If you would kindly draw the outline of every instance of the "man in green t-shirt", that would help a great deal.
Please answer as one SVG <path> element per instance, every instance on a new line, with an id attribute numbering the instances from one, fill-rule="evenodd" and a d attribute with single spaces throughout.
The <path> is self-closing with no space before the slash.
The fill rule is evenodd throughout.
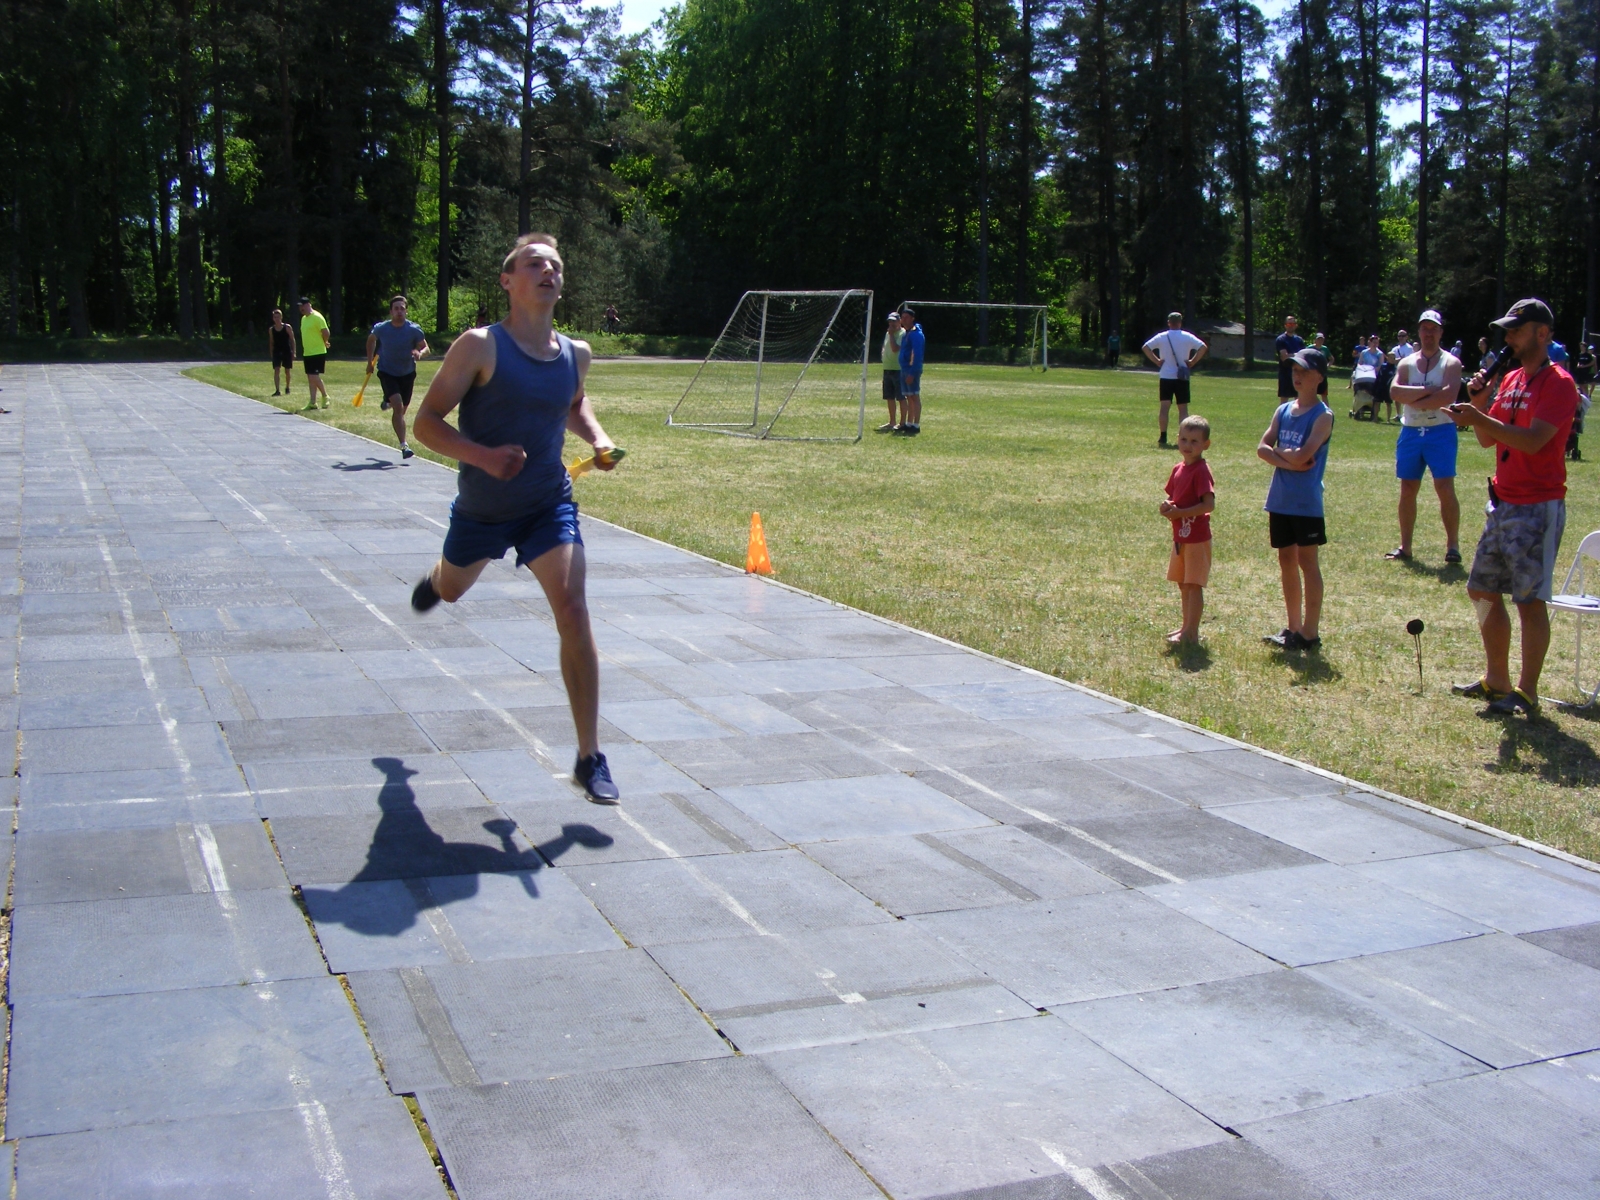
<path id="1" fill-rule="evenodd" d="M 328 351 L 331 346 L 331 335 L 327 320 L 314 309 L 309 298 L 301 297 L 299 301 L 300 319 L 300 336 L 303 370 L 308 382 L 309 401 L 307 409 L 317 408 L 317 394 L 321 392 L 323 409 L 329 407 L 329 399 L 321 377 L 325 368 Z"/>

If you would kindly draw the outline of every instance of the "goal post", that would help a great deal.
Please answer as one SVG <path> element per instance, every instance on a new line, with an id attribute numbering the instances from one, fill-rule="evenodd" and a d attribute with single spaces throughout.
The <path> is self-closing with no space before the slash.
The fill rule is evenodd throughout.
<path id="1" fill-rule="evenodd" d="M 903 302 L 916 313 L 928 346 L 927 361 L 933 363 L 959 361 L 1049 369 L 1048 309 L 1045 305 L 909 300 Z M 936 310 L 931 321 L 923 319 L 923 310 Z"/>
<path id="2" fill-rule="evenodd" d="M 864 434 L 873 295 L 870 290 L 853 289 L 838 291 L 745 291 L 703 362 L 669 413 L 667 425 L 756 439 L 859 442 Z"/>

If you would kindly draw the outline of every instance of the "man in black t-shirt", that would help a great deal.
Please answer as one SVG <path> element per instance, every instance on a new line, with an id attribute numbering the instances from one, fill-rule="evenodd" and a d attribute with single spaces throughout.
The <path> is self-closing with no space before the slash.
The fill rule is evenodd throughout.
<path id="1" fill-rule="evenodd" d="M 1279 399 L 1294 399 L 1296 394 L 1293 384 L 1293 356 L 1306 347 L 1306 342 L 1297 334 L 1298 324 L 1296 316 L 1288 315 L 1284 323 L 1284 332 L 1275 339 L 1275 349 L 1279 365 L 1278 392 Z"/>

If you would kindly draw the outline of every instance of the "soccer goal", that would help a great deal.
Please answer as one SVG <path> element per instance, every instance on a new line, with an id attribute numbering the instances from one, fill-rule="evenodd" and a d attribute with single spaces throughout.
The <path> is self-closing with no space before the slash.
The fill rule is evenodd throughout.
<path id="1" fill-rule="evenodd" d="M 667 425 L 759 439 L 817 441 L 859 441 L 864 433 L 868 354 L 874 293 L 865 289 L 840 291 L 748 291 L 741 298 L 712 349 L 669 414 Z"/>
<path id="2" fill-rule="evenodd" d="M 953 362 L 991 363 L 1049 370 L 1047 306 L 907 299 L 904 303 L 914 309 L 926 340 L 926 355 L 928 363 Z"/>

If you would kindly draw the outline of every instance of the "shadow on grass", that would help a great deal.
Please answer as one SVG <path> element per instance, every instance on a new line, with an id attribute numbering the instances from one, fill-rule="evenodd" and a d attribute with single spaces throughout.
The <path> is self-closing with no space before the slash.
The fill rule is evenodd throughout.
<path id="1" fill-rule="evenodd" d="M 1443 564 L 1436 566 L 1431 566 L 1421 563 L 1414 557 L 1406 560 L 1399 560 L 1406 570 L 1416 576 L 1430 576 L 1440 584 L 1450 584 L 1463 583 L 1468 577 L 1468 572 L 1464 564 Z"/>
<path id="2" fill-rule="evenodd" d="M 1342 679 L 1342 672 L 1319 652 L 1273 650 L 1270 657 L 1274 664 L 1288 667 L 1293 674 L 1292 686 L 1305 686 L 1335 682 Z"/>
<path id="3" fill-rule="evenodd" d="M 1497 760 L 1486 767 L 1491 773 L 1511 775 L 1535 775 L 1545 782 L 1564 787 L 1592 787 L 1600 784 L 1600 756 L 1590 744 L 1565 732 L 1552 720 L 1545 718 L 1530 720 L 1513 717 L 1500 718 L 1503 726 Z"/>
<path id="4" fill-rule="evenodd" d="M 1180 643 L 1170 644 L 1166 653 L 1167 658 L 1174 661 L 1180 670 L 1192 673 L 1209 669 L 1213 661 L 1209 648 L 1204 642 L 1199 643 Z"/>

